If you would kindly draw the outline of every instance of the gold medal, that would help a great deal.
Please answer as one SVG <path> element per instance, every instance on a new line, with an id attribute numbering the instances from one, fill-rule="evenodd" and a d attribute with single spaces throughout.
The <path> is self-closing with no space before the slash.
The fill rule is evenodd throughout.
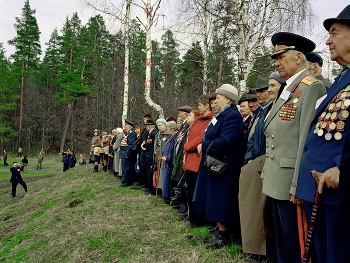
<path id="1" fill-rule="evenodd" d="M 350 85 L 349 85 L 343 90 L 346 91 L 350 91 Z"/>
<path id="2" fill-rule="evenodd" d="M 347 96 L 347 92 L 342 92 L 340 96 L 340 98 L 346 98 Z"/>
<path id="3" fill-rule="evenodd" d="M 345 126 L 345 123 L 342 121 L 338 121 L 336 124 L 337 131 L 338 130 L 343 130 Z"/>
<path id="4" fill-rule="evenodd" d="M 318 136 L 322 136 L 323 134 L 323 130 L 321 129 L 319 129 L 317 133 Z"/>
<path id="5" fill-rule="evenodd" d="M 350 105 L 350 99 L 348 99 L 344 101 L 344 105 L 347 107 L 349 107 Z"/>
<path id="6" fill-rule="evenodd" d="M 329 141 L 330 139 L 331 141 L 332 135 L 332 134 L 328 132 L 327 134 L 326 132 L 325 139 Z"/>
<path id="7" fill-rule="evenodd" d="M 337 113 L 338 115 L 337 111 L 334 111 L 331 115 L 331 120 L 333 120 L 333 121 L 337 119 Z"/>
<path id="8" fill-rule="evenodd" d="M 335 140 L 340 140 L 342 138 L 342 134 L 339 132 L 335 133 L 334 136 Z"/>
<path id="9" fill-rule="evenodd" d="M 331 117 L 331 113 L 327 113 L 324 119 L 327 120 L 329 120 Z"/>
<path id="10" fill-rule="evenodd" d="M 323 122 L 321 125 L 322 130 L 323 129 L 327 127 L 327 122 Z"/>
<path id="11" fill-rule="evenodd" d="M 341 113 L 342 118 L 346 119 L 347 117 L 348 119 L 349 114 L 350 113 L 346 110 L 343 110 Z"/>
<path id="12" fill-rule="evenodd" d="M 318 134 L 319 128 L 317 128 L 314 130 L 314 134 Z"/>
<path id="13" fill-rule="evenodd" d="M 326 112 L 323 112 L 320 117 L 323 118 L 326 116 Z"/>
<path id="14" fill-rule="evenodd" d="M 335 103 L 331 103 L 330 105 L 329 103 L 328 109 L 329 111 L 333 111 L 334 107 L 335 107 Z"/>
<path id="15" fill-rule="evenodd" d="M 340 109 L 342 105 L 342 101 L 338 101 L 336 104 L 336 108 L 339 109 Z"/>
<path id="16" fill-rule="evenodd" d="M 329 125 L 329 129 L 332 130 L 334 130 L 336 128 L 336 124 L 333 122 L 332 121 Z"/>
<path id="17" fill-rule="evenodd" d="M 298 98 L 295 98 L 293 101 L 293 103 L 297 103 L 298 102 Z"/>

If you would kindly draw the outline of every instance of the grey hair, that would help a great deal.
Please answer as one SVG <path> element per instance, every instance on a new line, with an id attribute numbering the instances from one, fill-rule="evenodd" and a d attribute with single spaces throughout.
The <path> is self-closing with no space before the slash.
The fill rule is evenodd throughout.
<path id="1" fill-rule="evenodd" d="M 170 130 L 177 130 L 177 125 L 175 121 L 168 121 L 167 124 L 167 129 Z"/>
<path id="2" fill-rule="evenodd" d="M 307 60 L 305 55 L 301 52 L 300 52 L 302 56 L 301 57 L 302 63 L 305 67 L 306 65 Z M 299 51 L 295 50 L 289 50 L 289 51 L 291 55 L 292 56 L 296 56 Z"/>

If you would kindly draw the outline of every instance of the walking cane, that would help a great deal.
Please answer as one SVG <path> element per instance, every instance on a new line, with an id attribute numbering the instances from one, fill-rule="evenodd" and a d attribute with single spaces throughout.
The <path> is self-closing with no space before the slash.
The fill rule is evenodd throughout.
<path id="1" fill-rule="evenodd" d="M 321 199 L 321 195 L 318 191 L 318 187 L 320 179 L 322 176 L 324 174 L 315 170 L 312 170 L 311 173 L 312 177 L 315 179 L 316 183 L 316 190 L 313 202 L 312 212 L 311 214 L 310 225 L 308 231 L 307 237 L 305 243 L 305 248 L 304 255 L 302 259 L 302 263 L 308 263 L 310 259 L 310 246 L 312 245 L 315 228 L 315 222 L 317 215 L 318 207 L 320 203 Z"/>
<path id="2" fill-rule="evenodd" d="M 155 202 L 155 206 L 157 205 L 158 189 L 159 180 L 160 174 L 160 164 L 161 160 L 160 157 L 158 157 L 157 162 L 157 174 L 158 176 L 156 178 L 156 189 Z"/>

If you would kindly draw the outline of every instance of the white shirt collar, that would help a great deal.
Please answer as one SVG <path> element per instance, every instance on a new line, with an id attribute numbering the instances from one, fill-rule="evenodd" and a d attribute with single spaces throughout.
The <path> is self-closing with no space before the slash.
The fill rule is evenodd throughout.
<path id="1" fill-rule="evenodd" d="M 286 86 L 284 88 L 285 91 L 290 85 L 302 72 L 306 71 L 306 69 L 305 69 L 303 70 L 302 70 L 299 72 L 295 74 L 287 80 L 286 81 Z"/>

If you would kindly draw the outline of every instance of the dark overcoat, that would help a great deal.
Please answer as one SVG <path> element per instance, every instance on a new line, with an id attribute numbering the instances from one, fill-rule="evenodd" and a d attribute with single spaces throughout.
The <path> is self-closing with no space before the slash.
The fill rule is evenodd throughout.
<path id="1" fill-rule="evenodd" d="M 227 108 L 214 117 L 208 126 L 203 138 L 202 147 L 203 156 L 200 167 L 195 193 L 194 200 L 196 204 L 195 209 L 197 213 L 204 214 L 208 220 L 229 225 L 237 223 L 236 221 L 239 220 L 238 209 L 238 188 L 240 169 L 243 163 L 244 155 L 243 124 L 243 120 L 236 106 L 232 106 Z M 203 167 L 204 157 L 211 142 L 212 144 L 208 154 L 213 157 L 218 159 L 228 164 L 227 168 L 220 174 L 213 173 Z"/>
<path id="2" fill-rule="evenodd" d="M 338 96 L 340 91 L 346 95 L 350 88 L 348 87 L 350 83 L 350 69 L 344 75 L 338 82 L 338 78 L 336 78 L 333 85 L 329 89 L 326 96 L 317 109 L 316 113 L 309 127 L 309 130 L 305 145 L 302 149 L 303 153 L 301 160 L 299 174 L 298 183 L 296 193 L 297 198 L 311 202 L 313 202 L 314 195 L 316 187 L 316 181 L 310 176 L 310 171 L 314 169 L 323 172 L 332 167 L 336 166 L 340 167 L 340 161 L 346 130 L 342 129 L 336 129 L 329 131 L 333 137 L 329 140 L 325 139 L 326 130 L 324 130 L 324 134 L 320 137 L 316 132 L 315 134 L 316 126 L 320 121 L 319 118 L 324 112 L 328 112 L 329 105 L 335 102 L 333 101 L 341 102 L 342 99 L 347 100 L 345 96 L 339 100 Z M 325 186 L 322 195 L 322 203 L 336 205 L 337 203 L 337 190 L 326 187 Z M 339 103 L 342 105 L 342 109 L 337 109 L 338 117 L 342 111 L 349 110 L 344 108 L 349 104 L 345 103 Z M 341 120 L 337 117 L 333 122 L 337 125 L 341 121 L 345 123 L 350 119 L 348 118 Z M 338 140 L 334 139 L 334 135 L 338 132 L 344 135 Z M 342 128 L 347 128 L 346 126 Z"/>

